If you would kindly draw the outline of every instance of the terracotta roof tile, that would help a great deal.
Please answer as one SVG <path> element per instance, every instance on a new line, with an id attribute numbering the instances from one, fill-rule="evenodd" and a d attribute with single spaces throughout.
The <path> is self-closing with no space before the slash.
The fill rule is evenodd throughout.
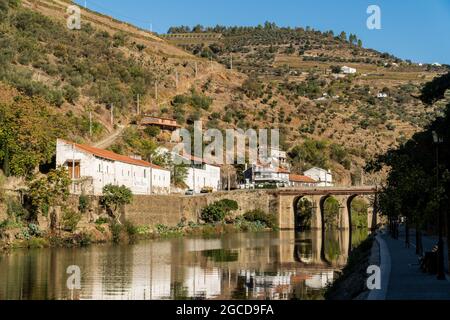
<path id="1" fill-rule="evenodd" d="M 317 183 L 317 181 L 309 177 L 301 175 L 290 174 L 289 179 L 289 180 L 293 182 L 308 183 Z"/>
<path id="2" fill-rule="evenodd" d="M 143 160 L 134 159 L 130 157 L 122 155 L 117 154 L 111 151 L 106 150 L 97 148 L 91 146 L 79 144 L 61 139 L 61 140 L 70 145 L 72 145 L 77 149 L 96 156 L 104 159 L 121 162 L 129 164 L 138 166 L 154 168 L 155 169 L 164 170 L 168 171 L 168 170 L 156 165 L 155 165 Z"/>

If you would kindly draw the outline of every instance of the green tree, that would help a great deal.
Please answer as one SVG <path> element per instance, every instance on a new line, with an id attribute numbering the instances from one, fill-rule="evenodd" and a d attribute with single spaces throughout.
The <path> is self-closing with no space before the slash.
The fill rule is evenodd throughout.
<path id="1" fill-rule="evenodd" d="M 121 214 L 120 211 L 124 206 L 131 203 L 133 199 L 133 195 L 131 190 L 124 186 L 116 186 L 111 184 L 107 185 L 103 188 L 103 194 L 100 201 L 101 205 L 106 209 L 108 213 L 114 220 L 117 224 L 121 224 L 120 219 Z"/>
<path id="2" fill-rule="evenodd" d="M 39 165 L 50 162 L 55 152 L 56 146 L 56 138 L 64 136 L 68 126 L 63 122 L 61 117 L 51 112 L 44 101 L 38 98 L 34 99 L 18 97 L 12 104 L 0 104 L 0 162 L 2 163 L 5 174 L 26 177 L 31 176 Z"/>
<path id="3" fill-rule="evenodd" d="M 64 204 L 69 195 L 69 187 L 71 183 L 67 170 L 63 167 L 61 167 L 54 170 L 52 170 L 45 176 L 32 179 L 28 182 L 28 190 L 27 194 L 30 200 L 32 211 L 32 220 L 36 220 L 39 214 L 48 215 L 48 209 L 52 206 L 60 206 Z"/>

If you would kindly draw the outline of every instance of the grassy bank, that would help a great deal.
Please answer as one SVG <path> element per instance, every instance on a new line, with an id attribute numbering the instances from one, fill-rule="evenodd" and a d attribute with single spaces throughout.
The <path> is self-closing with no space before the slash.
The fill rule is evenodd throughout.
<path id="1" fill-rule="evenodd" d="M 139 240 L 158 239 L 189 236 L 208 237 L 212 237 L 241 232 L 259 232 L 276 230 L 276 227 L 268 227 L 264 222 L 258 221 L 249 221 L 243 217 L 239 217 L 230 222 L 204 223 L 195 223 L 191 222 L 186 224 L 181 223 L 176 226 L 168 226 L 160 224 L 155 226 L 138 226 L 128 222 L 122 224 L 112 223 L 100 218 L 97 222 L 70 232 L 61 230 L 50 232 L 41 232 L 35 225 L 13 224 L 5 224 L 0 227 L 0 250 L 7 251 L 13 249 L 25 248 L 32 249 L 36 248 L 59 247 L 79 247 L 94 244 L 106 243 L 131 244 Z"/>
<path id="2" fill-rule="evenodd" d="M 367 275 L 366 271 L 369 265 L 374 238 L 373 236 L 370 236 L 365 240 L 355 249 L 351 252 L 346 266 L 342 271 L 338 279 L 332 284 L 328 288 L 324 296 L 326 300 L 352 300 L 356 299 L 361 295 L 368 290 L 366 285 Z"/>

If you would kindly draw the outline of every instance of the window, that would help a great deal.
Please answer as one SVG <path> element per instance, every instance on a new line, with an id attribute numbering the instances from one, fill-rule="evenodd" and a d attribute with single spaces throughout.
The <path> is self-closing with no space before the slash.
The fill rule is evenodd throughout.
<path id="1" fill-rule="evenodd" d="M 101 164 L 99 164 L 98 168 L 98 172 L 101 172 Z"/>
<path id="2" fill-rule="evenodd" d="M 144 178 L 146 178 L 146 170 L 144 170 Z"/>

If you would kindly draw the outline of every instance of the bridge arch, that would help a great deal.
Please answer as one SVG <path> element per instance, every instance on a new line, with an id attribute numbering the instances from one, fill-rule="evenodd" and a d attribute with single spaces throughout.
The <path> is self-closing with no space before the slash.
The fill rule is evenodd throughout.
<path id="1" fill-rule="evenodd" d="M 336 199 L 338 204 L 338 209 L 336 213 L 337 224 L 337 228 L 345 230 L 351 228 L 351 206 L 355 198 L 360 196 L 367 197 L 371 197 L 375 196 L 376 200 L 377 187 L 347 187 L 343 188 L 331 187 L 325 188 L 299 188 L 287 189 L 275 191 L 277 196 L 276 207 L 278 210 L 279 225 L 281 229 L 295 229 L 297 224 L 295 217 L 298 211 L 298 206 L 302 199 L 308 199 L 312 204 L 313 212 L 311 222 L 311 229 L 316 229 L 320 230 L 325 228 L 324 222 L 325 202 L 330 198 Z M 377 227 L 377 208 L 373 204 L 378 201 L 370 201 L 371 206 L 368 211 L 368 225 L 369 229 Z"/>
<path id="2" fill-rule="evenodd" d="M 320 202 L 320 210 L 323 221 L 322 228 L 326 229 L 328 224 L 333 223 L 335 228 L 345 230 L 350 228 L 350 219 L 347 204 L 347 196 L 342 196 L 336 195 L 329 193 L 321 197 Z M 333 210 L 336 212 L 326 213 L 327 209 L 329 210 Z M 325 208 L 328 200 L 329 208 Z M 330 198 L 331 199 L 335 200 L 331 203 L 329 202 Z M 334 224 L 332 219 L 335 219 Z"/>
<path id="3" fill-rule="evenodd" d="M 314 220 L 318 219 L 314 216 L 317 214 L 317 206 L 313 199 L 302 195 L 295 198 L 293 202 L 294 214 L 295 230 L 298 231 L 308 230 L 315 229 L 316 226 Z"/>

